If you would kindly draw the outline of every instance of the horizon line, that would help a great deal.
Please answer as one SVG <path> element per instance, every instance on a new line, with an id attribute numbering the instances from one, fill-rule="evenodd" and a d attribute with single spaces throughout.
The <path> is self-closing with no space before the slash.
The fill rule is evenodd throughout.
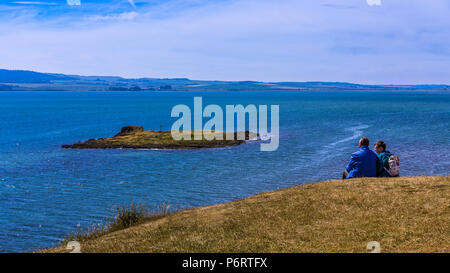
<path id="1" fill-rule="evenodd" d="M 384 83 L 385 84 L 379 83 L 374 84 L 366 83 L 362 83 L 343 81 L 328 81 L 318 80 L 308 81 L 310 80 L 302 81 L 289 80 L 283 81 L 272 81 L 250 80 L 231 80 L 209 79 L 193 79 L 186 77 L 151 77 L 147 76 L 137 77 L 129 77 L 113 75 L 100 75 L 76 74 L 56 72 L 43 72 L 34 70 L 24 69 L 12 69 L 0 68 L 0 70 L 30 72 L 44 74 L 61 75 L 68 76 L 91 77 L 106 77 L 121 78 L 127 80 L 147 79 L 164 80 L 170 80 L 183 79 L 191 81 L 220 82 L 231 82 L 240 83 L 244 82 L 265 83 L 327 83 L 348 84 L 370 86 L 395 86 L 399 87 L 404 86 L 450 86 L 450 82 L 448 83 L 410 83 L 406 84 Z"/>

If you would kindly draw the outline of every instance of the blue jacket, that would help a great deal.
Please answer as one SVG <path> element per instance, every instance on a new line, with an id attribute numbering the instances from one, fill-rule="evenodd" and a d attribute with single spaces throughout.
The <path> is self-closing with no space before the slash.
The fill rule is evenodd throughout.
<path id="1" fill-rule="evenodd" d="M 347 175 L 347 179 L 351 178 L 362 177 L 376 177 L 377 171 L 377 162 L 378 158 L 375 152 L 371 151 L 366 145 L 361 147 L 359 151 L 352 154 L 350 161 L 347 166 L 346 169 L 349 174 Z"/>

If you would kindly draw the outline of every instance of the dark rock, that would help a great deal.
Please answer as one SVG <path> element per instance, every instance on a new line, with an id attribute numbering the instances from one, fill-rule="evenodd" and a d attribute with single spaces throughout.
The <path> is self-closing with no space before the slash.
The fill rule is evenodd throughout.
<path id="1" fill-rule="evenodd" d="M 115 137 L 120 136 L 124 136 L 136 133 L 137 132 L 143 132 L 144 130 L 145 129 L 141 126 L 126 126 L 121 129 L 121 132 L 116 135 L 115 136 Z"/>

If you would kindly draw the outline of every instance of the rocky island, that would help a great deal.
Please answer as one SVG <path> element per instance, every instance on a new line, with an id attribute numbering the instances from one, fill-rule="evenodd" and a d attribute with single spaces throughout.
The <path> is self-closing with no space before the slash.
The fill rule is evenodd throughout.
<path id="1" fill-rule="evenodd" d="M 172 138 L 171 131 L 153 131 L 155 130 L 146 131 L 140 126 L 128 126 L 122 128 L 121 132 L 112 137 L 107 138 L 91 139 L 84 142 L 80 142 L 70 145 L 62 145 L 62 148 L 71 149 L 155 149 L 189 149 L 212 148 L 235 146 L 245 143 L 246 140 L 256 139 L 259 136 L 255 133 L 245 131 L 245 140 L 237 140 L 237 133 L 234 133 L 234 140 L 226 140 L 224 135 L 223 140 L 208 140 L 203 136 L 203 140 L 194 140 L 192 131 L 192 140 L 181 140 L 177 141 Z"/>

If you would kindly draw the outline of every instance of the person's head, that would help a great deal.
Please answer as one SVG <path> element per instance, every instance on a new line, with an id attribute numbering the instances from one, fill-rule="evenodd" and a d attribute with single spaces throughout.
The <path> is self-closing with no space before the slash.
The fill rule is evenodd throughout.
<path id="1" fill-rule="evenodd" d="M 359 142 L 359 147 L 366 146 L 368 146 L 370 143 L 368 138 L 366 137 L 362 137 Z"/>
<path id="2" fill-rule="evenodd" d="M 379 154 L 386 151 L 386 145 L 384 141 L 379 141 L 374 144 L 374 149 L 377 154 Z"/>

